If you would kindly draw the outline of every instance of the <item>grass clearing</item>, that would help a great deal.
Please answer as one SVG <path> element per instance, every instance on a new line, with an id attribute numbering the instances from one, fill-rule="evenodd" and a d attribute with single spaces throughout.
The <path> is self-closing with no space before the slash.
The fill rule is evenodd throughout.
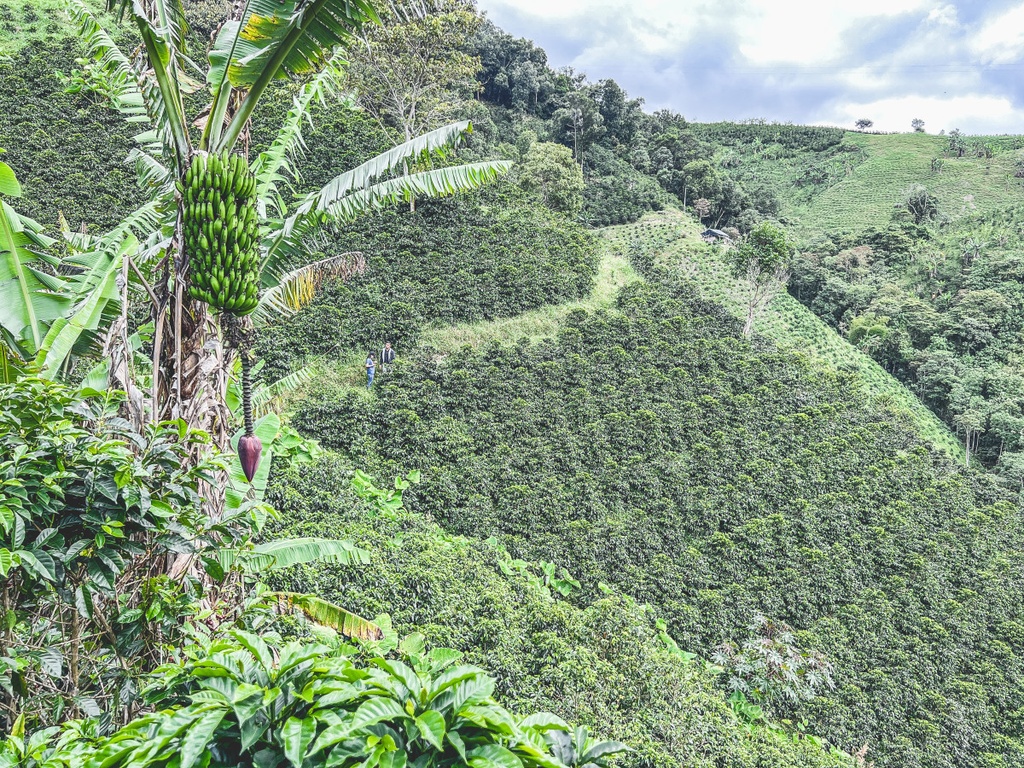
<path id="1" fill-rule="evenodd" d="M 863 161 L 852 167 L 848 176 L 816 196 L 805 209 L 792 211 L 806 230 L 827 232 L 836 230 L 859 231 L 884 224 L 909 187 L 919 183 L 938 198 L 940 212 L 954 219 L 978 211 L 985 212 L 999 209 L 1013 203 L 1022 193 L 1022 181 L 1014 177 L 1016 154 L 1008 140 L 992 137 L 970 137 L 968 141 L 985 141 L 994 147 L 992 158 L 964 157 L 945 157 L 948 137 L 920 134 L 876 135 L 850 132 L 844 141 L 857 146 L 863 151 Z"/>
<path id="2" fill-rule="evenodd" d="M 9 56 L 32 42 L 48 38 L 76 35 L 76 31 L 67 16 L 63 0 L 4 0 L 0 5 L 0 57 Z M 96 12 L 100 12 L 104 6 L 96 0 L 84 0 L 87 6 Z"/>
<path id="3" fill-rule="evenodd" d="M 622 249 L 615 247 L 606 242 L 602 247 L 602 255 L 593 290 L 586 299 L 538 308 L 514 317 L 469 324 L 438 326 L 426 330 L 420 335 L 419 345 L 431 347 L 441 352 L 450 352 L 465 346 L 478 347 L 492 342 L 513 343 L 525 338 L 532 342 L 555 336 L 564 318 L 572 311 L 578 309 L 589 311 L 612 306 L 620 289 L 639 278 Z"/>

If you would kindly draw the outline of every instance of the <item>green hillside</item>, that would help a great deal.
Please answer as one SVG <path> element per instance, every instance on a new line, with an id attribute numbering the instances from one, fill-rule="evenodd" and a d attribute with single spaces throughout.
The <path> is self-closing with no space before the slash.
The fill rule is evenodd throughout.
<path id="1" fill-rule="evenodd" d="M 863 159 L 854 165 L 849 175 L 818 193 L 809 205 L 794 208 L 789 212 L 806 232 L 862 231 L 886 220 L 894 207 L 902 201 L 904 192 L 913 185 L 921 184 L 938 199 L 940 212 L 954 219 L 976 212 L 988 212 L 1003 208 L 1019 199 L 1022 192 L 1022 180 L 1014 176 L 1019 155 L 1020 141 L 1008 138 L 972 137 L 972 141 L 984 142 L 995 150 L 991 158 L 949 156 L 947 137 L 919 134 L 874 135 L 851 132 L 846 134 L 844 142 L 857 147 Z"/>
<path id="2" fill-rule="evenodd" d="M 901 412 L 875 406 L 857 375 L 821 370 L 811 357 L 740 339 L 737 322 L 719 307 L 696 296 L 691 283 L 635 283 L 624 289 L 614 310 L 570 312 L 555 340 L 464 347 L 441 357 L 432 350 L 408 351 L 393 377 L 383 379 L 371 395 L 325 382 L 299 404 L 293 424 L 381 478 L 421 468 L 424 482 L 414 490 L 412 509 L 439 521 L 445 530 L 479 539 L 494 535 L 518 558 L 551 561 L 580 580 L 586 597 L 599 596 L 602 581 L 656 607 L 684 647 L 708 656 L 725 640 L 742 641 L 751 617 L 760 611 L 796 626 L 802 643 L 821 650 L 837 664 L 838 687 L 796 707 L 778 700 L 774 712 L 810 720 L 812 729 L 850 750 L 870 741 L 877 765 L 982 766 L 970 756 L 983 751 L 1013 762 L 1021 749 L 1000 723 L 1018 707 L 1019 663 L 1000 651 L 999 664 L 986 664 L 991 649 L 1010 646 L 1019 611 L 1014 567 L 1019 510 L 996 488 L 927 448 Z M 328 574 L 308 574 L 299 586 L 359 600 L 360 590 Z M 973 714 L 969 746 L 954 750 L 949 730 L 965 710 Z M 303 511 L 286 517 L 300 532 L 318 528 Z M 437 592 L 419 580 L 413 591 Z M 908 726 L 925 718 L 935 727 Z"/>
<path id="3" fill-rule="evenodd" d="M 468 1 L 378 3 L 383 26 L 346 29 L 362 6 L 280 0 L 285 13 L 221 28 L 245 40 L 211 57 L 209 41 L 228 9 L 220 0 L 183 0 L 184 30 L 174 1 L 130 5 L 125 22 L 106 17 L 91 62 L 56 0 L 0 2 L 0 509 L 0 766 L 15 768 L 283 768 L 1023 768 L 1024 758 L 1024 318 L 1024 139 L 891 135 L 768 123 L 693 123 L 667 109 L 649 113 L 613 81 L 551 68 L 544 51 L 497 28 Z M 729 274 L 727 249 L 700 238 L 708 225 L 742 237 L 766 220 L 785 228 L 797 245 L 789 286 L 744 335 L 747 288 Z M 410 70 L 407 47 L 429 52 L 433 70 L 415 121 L 385 99 Z M 202 151 L 246 155 L 230 181 L 216 172 L 175 190 Z M 255 285 L 279 300 L 240 320 L 228 291 Z M 393 368 L 366 363 L 388 340 L 399 354 Z M 116 107 L 142 100 L 149 111 L 128 122 Z M 902 205 L 906 191 L 921 186 L 920 210 Z M 226 71 L 233 89 L 209 87 Z M 143 204 L 128 230 L 116 225 Z"/>
<path id="4" fill-rule="evenodd" d="M 9 0 L 0 7 L 0 59 L 13 54 L 34 41 L 63 36 L 72 32 L 71 26 L 64 13 L 62 0 Z M 102 7 L 102 3 L 92 0 L 84 0 L 91 7 Z"/>
<path id="5" fill-rule="evenodd" d="M 1024 143 L 1018 136 L 964 136 L 964 156 L 950 151 L 950 137 L 920 133 L 877 134 L 790 125 L 724 124 L 695 124 L 694 131 L 714 147 L 715 162 L 749 184 L 764 184 L 778 196 L 781 216 L 807 238 L 819 233 L 859 232 L 883 225 L 909 188 L 920 184 L 937 198 L 942 215 L 955 220 L 975 212 L 991 212 L 1016 203 L 1024 189 L 1024 182 L 1016 176 Z"/>
<path id="6" fill-rule="evenodd" d="M 909 391 L 868 356 L 852 346 L 795 299 L 785 293 L 775 299 L 758 321 L 755 328 L 781 346 L 808 355 L 820 365 L 839 371 L 855 373 L 875 402 L 909 414 L 923 437 L 955 457 L 963 457 L 963 448 L 948 428 Z M 638 252 L 653 266 L 663 267 L 692 281 L 693 288 L 702 297 L 722 304 L 738 317 L 745 316 L 747 288 L 731 276 L 720 246 L 706 244 L 700 237 L 701 228 L 689 217 L 673 210 L 648 215 L 636 223 L 608 229 L 605 236 L 625 252 Z"/>

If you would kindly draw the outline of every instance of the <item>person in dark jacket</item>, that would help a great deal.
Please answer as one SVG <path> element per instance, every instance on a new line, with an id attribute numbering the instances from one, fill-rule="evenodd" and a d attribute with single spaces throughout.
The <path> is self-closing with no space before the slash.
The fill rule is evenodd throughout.
<path id="1" fill-rule="evenodd" d="M 391 373 L 396 354 L 390 342 L 386 342 L 382 350 L 381 357 L 382 373 L 387 374 Z"/>

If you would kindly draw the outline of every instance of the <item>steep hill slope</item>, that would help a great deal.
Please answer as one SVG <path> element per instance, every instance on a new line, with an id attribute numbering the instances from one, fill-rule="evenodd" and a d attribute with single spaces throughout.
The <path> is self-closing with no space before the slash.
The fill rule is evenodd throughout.
<path id="1" fill-rule="evenodd" d="M 510 566 L 509 556 L 480 538 L 454 536 L 419 514 L 402 512 L 386 516 L 370 514 L 351 493 L 349 462 L 329 453 L 315 464 L 291 471 L 275 480 L 270 499 L 285 516 L 284 530 L 293 535 L 341 536 L 355 540 L 372 553 L 370 563 L 356 569 L 322 564 L 293 571 L 284 578 L 288 587 L 310 590 L 370 617 L 386 611 L 399 633 L 422 632 L 431 644 L 463 650 L 471 662 L 484 666 L 499 682 L 498 698 L 514 710 L 546 710 L 590 727 L 594 732 L 625 741 L 637 751 L 621 760 L 624 767 L 651 768 L 734 766 L 738 768 L 837 768 L 851 765 L 848 757 L 828 754 L 813 742 L 744 723 L 730 708 L 715 673 L 674 649 L 655 625 L 656 613 L 621 595 L 602 595 L 597 601 L 576 600 L 575 605 L 539 584 L 537 563 L 530 565 L 531 577 Z"/>
<path id="2" fill-rule="evenodd" d="M 924 185 L 938 200 L 940 211 L 952 219 L 977 211 L 992 211 L 1003 207 L 1021 195 L 1021 180 L 1014 177 L 1018 156 L 1014 148 L 1020 144 L 1012 138 L 974 137 L 970 141 L 983 143 L 992 149 L 993 157 L 955 157 L 948 154 L 949 138 L 921 134 L 873 135 L 850 132 L 843 141 L 858 148 L 864 159 L 853 166 L 849 175 L 825 189 L 804 209 L 796 208 L 792 212 L 806 231 L 861 231 L 886 221 L 894 206 L 900 203 L 906 190 L 916 184 Z"/>
<path id="3" fill-rule="evenodd" d="M 880 403 L 910 414 L 922 436 L 955 457 L 964 455 L 960 443 L 942 422 L 909 391 L 868 356 L 851 345 L 789 294 L 780 294 L 756 323 L 756 331 L 769 337 L 782 347 L 808 354 L 819 363 L 836 370 L 855 373 L 863 384 L 865 393 Z M 631 253 L 653 267 L 660 267 L 690 279 L 700 296 L 722 304 L 737 317 L 745 317 L 747 288 L 731 276 L 721 246 L 704 244 L 699 235 L 701 228 L 690 218 L 675 210 L 646 215 L 639 223 L 606 229 L 606 237 L 621 250 Z"/>
<path id="4" fill-rule="evenodd" d="M 294 424 L 382 477 L 422 468 L 425 482 L 416 490 L 415 509 L 431 515 L 450 531 L 481 538 L 496 534 L 518 556 L 566 566 L 593 596 L 602 580 L 656 607 L 685 647 L 708 654 L 724 639 L 743 640 L 750 617 L 759 611 L 794 624 L 805 644 L 823 650 L 837 665 L 838 688 L 794 710 L 780 701 L 778 711 L 812 719 L 812 729 L 851 749 L 870 741 L 879 765 L 982 766 L 988 753 L 1010 764 L 1024 755 L 1010 718 L 1020 705 L 1024 670 L 1014 651 L 1024 614 L 1018 572 L 1020 511 L 982 478 L 957 470 L 943 456 L 932 454 L 898 413 L 873 407 L 856 376 L 820 371 L 804 356 L 742 341 L 732 317 L 693 296 L 692 284 L 628 286 L 614 311 L 570 312 L 556 341 L 412 355 L 373 396 L 323 388 L 299 408 Z"/>

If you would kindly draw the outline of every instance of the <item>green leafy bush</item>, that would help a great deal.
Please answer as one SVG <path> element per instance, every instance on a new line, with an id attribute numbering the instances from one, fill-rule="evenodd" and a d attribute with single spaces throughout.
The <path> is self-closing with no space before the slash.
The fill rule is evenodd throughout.
<path id="1" fill-rule="evenodd" d="M 162 667 L 143 693 L 156 711 L 137 719 L 108 738 L 95 741 L 77 738 L 71 728 L 49 760 L 56 764 L 115 767 L 140 765 L 191 768 L 195 766 L 352 766 L 392 768 L 469 765 L 484 768 L 570 768 L 587 763 L 602 768 L 607 758 L 625 750 L 624 744 L 592 741 L 585 729 L 573 734 L 561 719 L 542 713 L 523 718 L 515 717 L 492 699 L 495 682 L 476 666 L 457 664 L 462 654 L 442 649 L 414 654 L 409 665 L 397 659 L 373 658 L 364 665 L 353 662 L 346 650 L 311 642 L 275 642 L 273 638 L 235 631 L 226 638 L 189 651 L 184 663 Z"/>
<path id="2" fill-rule="evenodd" d="M 725 699 L 716 673 L 693 661 L 693 655 L 681 652 L 659 626 L 653 611 L 622 595 L 608 595 L 590 604 L 574 591 L 566 600 L 545 587 L 538 578 L 514 568 L 502 569 L 506 555 L 486 541 L 452 535 L 418 514 L 395 508 L 386 512 L 354 502 L 351 480 L 359 477 L 340 456 L 328 452 L 315 464 L 300 466 L 278 475 L 268 498 L 283 512 L 278 534 L 300 536 L 312 533 L 350 538 L 372 554 L 368 565 L 345 572 L 333 565 L 297 568 L 279 575 L 276 586 L 316 593 L 369 616 L 389 611 L 396 632 L 421 632 L 429 643 L 461 650 L 468 662 L 487 669 L 496 681 L 496 696 L 515 711 L 545 710 L 627 744 L 636 751 L 622 758 L 625 765 L 636 766 L 803 766 L 847 765 L 850 761 L 803 740 L 757 728 L 748 731 Z"/>

